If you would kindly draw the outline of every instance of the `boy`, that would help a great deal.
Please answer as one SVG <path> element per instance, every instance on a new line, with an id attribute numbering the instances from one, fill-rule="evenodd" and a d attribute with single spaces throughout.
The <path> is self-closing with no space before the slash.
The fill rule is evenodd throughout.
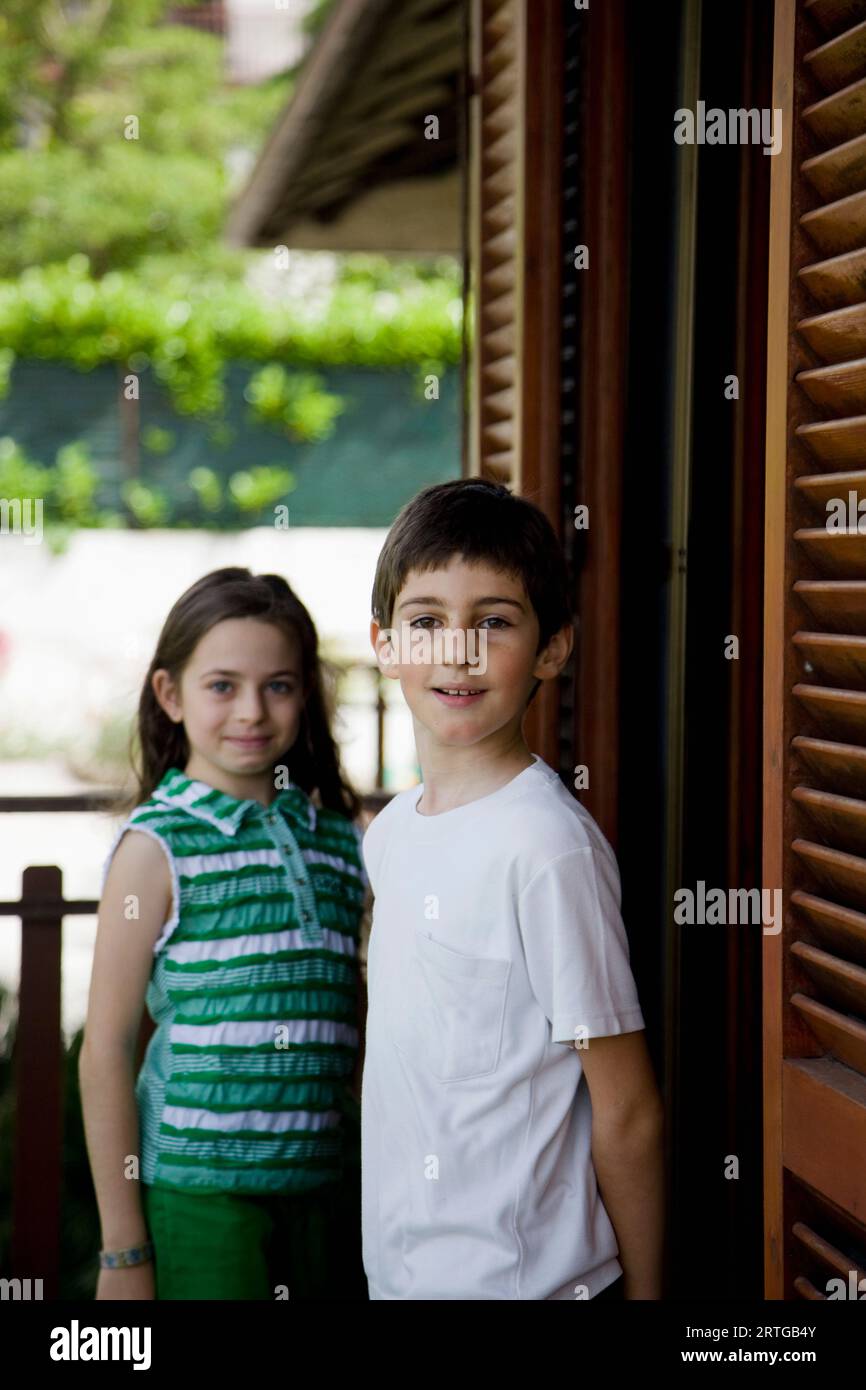
<path id="1" fill-rule="evenodd" d="M 621 884 L 613 852 L 596 823 L 522 737 L 524 710 L 542 681 L 555 679 L 569 659 L 573 638 L 564 561 L 552 528 L 537 507 L 490 482 L 461 480 L 426 489 L 403 508 L 386 538 L 373 585 L 371 639 L 383 674 L 399 681 L 412 714 L 422 783 L 395 796 L 366 830 L 362 848 L 375 899 L 368 958 L 369 1005 L 362 1090 L 362 1228 L 364 1264 L 371 1300 L 569 1300 L 597 1296 L 621 1275 L 625 1298 L 661 1297 L 662 1195 L 661 1111 L 619 909 Z M 447 647 L 446 634 L 467 634 L 466 651 Z"/>

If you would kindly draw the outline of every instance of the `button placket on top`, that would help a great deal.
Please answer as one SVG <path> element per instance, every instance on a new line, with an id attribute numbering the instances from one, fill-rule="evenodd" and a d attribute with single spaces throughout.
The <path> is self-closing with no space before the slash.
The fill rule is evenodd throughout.
<path id="1" fill-rule="evenodd" d="M 293 893 L 298 900 L 302 937 L 309 946 L 321 946 L 324 940 L 323 933 L 318 917 L 314 890 L 301 850 L 284 817 L 276 811 L 264 810 L 263 817 L 265 832 L 282 856 L 284 868 L 291 880 Z"/>

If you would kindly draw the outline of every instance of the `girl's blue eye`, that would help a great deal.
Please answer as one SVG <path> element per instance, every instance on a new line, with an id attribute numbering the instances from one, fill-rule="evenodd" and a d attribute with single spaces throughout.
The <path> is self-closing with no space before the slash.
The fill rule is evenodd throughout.
<path id="1" fill-rule="evenodd" d="M 209 683 L 208 689 L 218 693 L 224 693 L 231 688 L 231 682 L 224 679 L 219 679 Z M 295 688 L 290 683 L 282 680 L 269 681 L 269 688 L 275 689 L 282 694 L 289 693 Z"/>

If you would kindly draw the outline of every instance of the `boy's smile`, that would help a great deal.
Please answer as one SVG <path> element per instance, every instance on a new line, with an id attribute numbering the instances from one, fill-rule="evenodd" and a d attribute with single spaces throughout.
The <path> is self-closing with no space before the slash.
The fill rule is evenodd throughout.
<path id="1" fill-rule="evenodd" d="M 435 688 L 435 692 L 443 703 L 451 707 L 467 707 L 478 700 L 486 692 L 482 689 L 475 689 L 468 686 L 448 689 Z"/>

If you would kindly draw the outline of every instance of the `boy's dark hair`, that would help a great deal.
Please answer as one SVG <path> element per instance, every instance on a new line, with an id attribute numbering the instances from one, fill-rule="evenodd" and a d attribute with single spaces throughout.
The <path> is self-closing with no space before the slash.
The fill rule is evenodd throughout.
<path id="1" fill-rule="evenodd" d="M 485 561 L 511 575 L 521 578 L 539 623 L 538 655 L 556 632 L 573 621 L 566 562 L 556 534 L 543 512 L 532 502 L 491 481 L 470 477 L 428 487 L 404 505 L 390 528 L 378 561 L 372 593 L 372 614 L 380 627 L 391 628 L 394 604 L 409 572 L 444 567 L 457 554 L 468 562 Z M 527 703 L 533 699 L 541 683 L 537 680 Z"/>

